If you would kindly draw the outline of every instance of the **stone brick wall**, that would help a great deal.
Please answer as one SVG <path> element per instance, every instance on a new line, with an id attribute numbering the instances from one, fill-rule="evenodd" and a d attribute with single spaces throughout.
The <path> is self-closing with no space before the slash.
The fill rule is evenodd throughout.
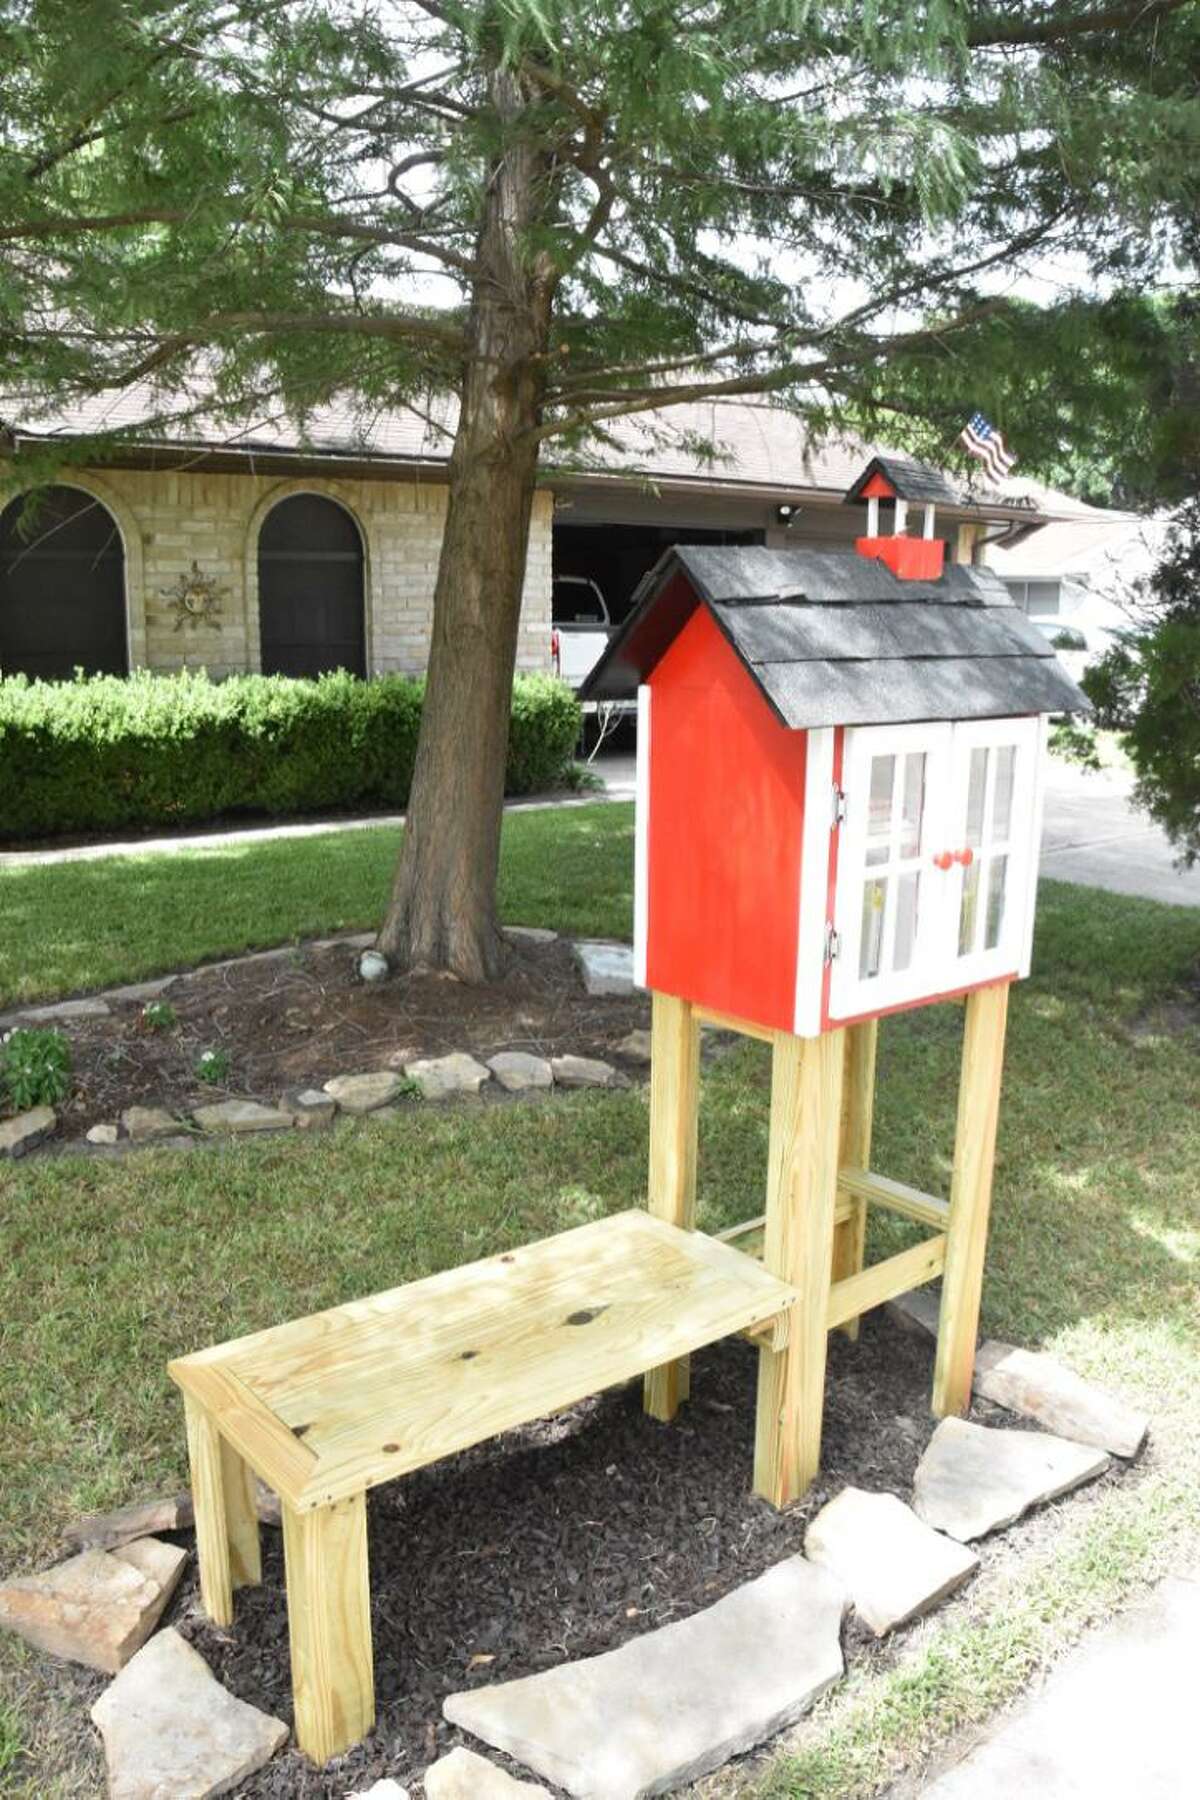
<path id="1" fill-rule="evenodd" d="M 259 668 L 257 545 L 259 528 L 273 505 L 288 495 L 305 491 L 326 495 L 348 508 L 363 534 L 367 664 L 371 673 L 420 672 L 425 666 L 432 619 L 432 600 L 448 490 L 436 481 L 300 478 L 219 473 L 108 469 L 70 476 L 70 482 L 94 494 L 114 515 L 124 537 L 131 665 L 163 670 L 203 666 L 216 675 Z M 552 495 L 541 491 L 535 499 L 517 663 L 522 670 L 550 669 Z M 192 562 L 221 589 L 220 627 L 186 624 L 180 629 L 163 593 L 191 570 Z"/>

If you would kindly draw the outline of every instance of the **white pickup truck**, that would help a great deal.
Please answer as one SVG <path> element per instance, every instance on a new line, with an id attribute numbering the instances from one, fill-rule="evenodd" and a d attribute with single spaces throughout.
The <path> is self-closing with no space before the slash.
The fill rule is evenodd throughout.
<path id="1" fill-rule="evenodd" d="M 552 658 L 555 673 L 575 690 L 579 688 L 606 648 L 614 629 L 605 599 L 598 584 L 590 577 L 563 575 L 554 578 L 552 596 Z"/>

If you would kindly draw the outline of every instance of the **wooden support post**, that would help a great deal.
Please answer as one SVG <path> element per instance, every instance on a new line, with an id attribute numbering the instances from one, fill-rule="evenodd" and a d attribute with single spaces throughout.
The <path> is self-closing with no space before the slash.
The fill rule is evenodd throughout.
<path id="1" fill-rule="evenodd" d="M 652 997 L 652 1052 L 650 1098 L 648 1206 L 652 1214 L 688 1231 L 694 1229 L 696 1186 L 699 1091 L 699 1023 L 689 1002 L 656 991 Z M 644 1407 L 648 1415 L 669 1422 L 689 1393 L 689 1363 L 686 1357 L 650 1370 L 644 1380 Z"/>
<path id="2" fill-rule="evenodd" d="M 365 1493 L 310 1511 L 300 1512 L 284 1501 L 282 1511 L 295 1729 L 298 1746 L 319 1765 L 361 1741 L 374 1724 L 373 1660 L 370 1615 Z"/>
<path id="3" fill-rule="evenodd" d="M 970 1405 L 991 1196 L 1008 1002 L 1007 982 L 976 990 L 967 996 L 948 1228 L 932 1405 L 935 1417 L 966 1413 Z"/>
<path id="4" fill-rule="evenodd" d="M 773 1054 L 766 1234 L 764 1266 L 799 1290 L 800 1297 L 790 1316 L 788 1345 L 781 1351 L 760 1350 L 754 1474 L 755 1491 L 779 1507 L 802 1495 L 819 1468 L 844 1060 L 844 1034 L 840 1029 L 809 1040 L 777 1033 Z"/>
<path id="5" fill-rule="evenodd" d="M 251 1471 L 234 1449 L 222 1439 L 211 1414 L 191 1395 L 185 1394 L 185 1409 L 202 1603 L 209 1618 L 217 1625 L 228 1626 L 233 1622 L 233 1592 L 236 1587 L 258 1584 L 261 1574 L 257 1516 Z"/>
<path id="6" fill-rule="evenodd" d="M 842 1168 L 869 1170 L 872 1134 L 878 1021 L 873 1019 L 846 1029 L 839 1163 Z M 864 1262 L 868 1202 L 864 1196 L 854 1197 L 852 1216 L 836 1227 L 832 1274 L 834 1283 L 847 1280 L 861 1272 Z M 856 1316 L 840 1327 L 851 1341 L 857 1340 L 860 1322 Z"/>

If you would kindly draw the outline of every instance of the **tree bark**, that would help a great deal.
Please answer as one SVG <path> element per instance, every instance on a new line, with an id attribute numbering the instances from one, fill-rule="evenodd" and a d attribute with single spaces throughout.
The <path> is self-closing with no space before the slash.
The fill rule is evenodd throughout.
<path id="1" fill-rule="evenodd" d="M 436 584 L 427 683 L 404 836 L 388 911 L 377 942 L 395 968 L 443 970 L 471 983 L 494 979 L 503 969 L 504 953 L 496 911 L 496 889 L 512 684 L 538 455 L 536 428 L 540 422 L 554 278 L 549 262 L 531 248 L 532 230 L 548 205 L 553 178 L 540 149 L 520 132 L 521 114 L 530 99 L 515 71 L 498 68 L 491 80 L 492 100 L 508 141 L 490 171 L 479 234 L 459 420 L 450 462 L 448 503 Z"/>

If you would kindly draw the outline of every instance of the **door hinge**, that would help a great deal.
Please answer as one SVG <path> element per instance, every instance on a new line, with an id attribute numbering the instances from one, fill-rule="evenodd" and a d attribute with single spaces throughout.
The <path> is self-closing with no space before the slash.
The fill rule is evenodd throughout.
<path id="1" fill-rule="evenodd" d="M 841 954 L 841 940 L 840 935 L 831 923 L 827 923 L 825 928 L 824 965 L 828 966 Z"/>
<path id="2" fill-rule="evenodd" d="M 840 825 L 846 819 L 846 796 L 844 790 L 835 783 L 832 788 L 832 823 L 834 827 Z"/>

